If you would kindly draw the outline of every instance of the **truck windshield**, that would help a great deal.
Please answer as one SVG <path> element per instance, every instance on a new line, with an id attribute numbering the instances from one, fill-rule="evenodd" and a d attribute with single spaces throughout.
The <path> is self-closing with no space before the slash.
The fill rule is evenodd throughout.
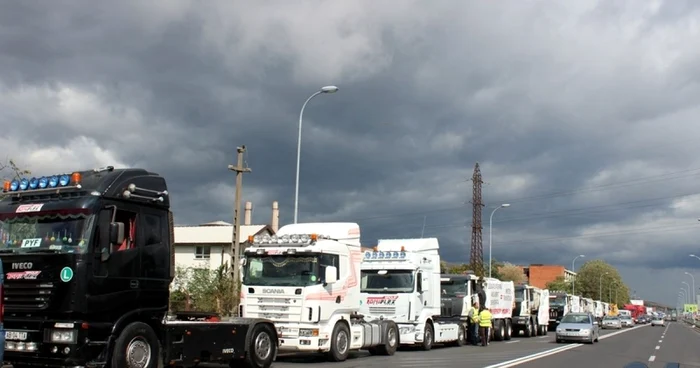
<path id="1" fill-rule="evenodd" d="M 467 284 L 465 279 L 464 281 L 458 280 L 453 281 L 441 281 L 442 297 L 448 298 L 463 297 L 467 295 Z"/>
<path id="2" fill-rule="evenodd" d="M 554 307 L 565 306 L 566 304 L 566 297 L 564 296 L 553 296 L 555 297 L 550 297 L 550 306 Z"/>
<path id="3" fill-rule="evenodd" d="M 90 240 L 95 216 L 90 214 L 84 210 L 70 210 L 68 211 L 57 211 L 45 212 L 0 214 L 0 252 L 24 253 L 48 251 L 53 252 L 84 253 Z"/>
<path id="4" fill-rule="evenodd" d="M 409 270 L 387 270 L 386 273 L 379 273 L 379 270 L 363 270 L 361 273 L 361 292 L 370 293 L 411 293 L 414 289 L 414 278 L 413 271 Z"/>
<path id="5" fill-rule="evenodd" d="M 515 301 L 518 302 L 523 302 L 525 298 L 524 296 L 524 292 L 525 288 L 516 286 L 514 290 Z"/>
<path id="6" fill-rule="evenodd" d="M 243 282 L 246 285 L 273 286 L 308 286 L 322 283 L 326 265 L 338 267 L 337 260 L 337 256 L 320 254 L 315 255 L 309 254 L 295 255 L 247 255 L 244 269 Z"/>

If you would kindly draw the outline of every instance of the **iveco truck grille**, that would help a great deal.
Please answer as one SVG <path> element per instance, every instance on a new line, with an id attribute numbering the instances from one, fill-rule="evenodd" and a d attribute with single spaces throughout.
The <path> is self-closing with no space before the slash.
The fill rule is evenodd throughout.
<path id="1" fill-rule="evenodd" d="M 5 280 L 4 303 L 6 310 L 29 311 L 42 310 L 48 307 L 50 299 L 53 293 L 54 288 L 54 284 L 50 282 L 26 281 L 28 280 L 17 281 L 16 282 Z"/>

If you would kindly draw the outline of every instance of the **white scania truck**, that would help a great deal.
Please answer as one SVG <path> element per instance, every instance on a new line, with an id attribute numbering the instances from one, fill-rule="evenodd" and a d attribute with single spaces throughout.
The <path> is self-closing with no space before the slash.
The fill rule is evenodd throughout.
<path id="1" fill-rule="evenodd" d="M 243 260 L 240 315 L 253 318 L 261 316 L 273 321 L 279 334 L 279 352 L 327 352 L 332 361 L 345 361 L 351 350 L 366 349 L 373 354 L 394 355 L 399 343 L 399 327 L 390 319 L 369 321 L 358 313 L 360 308 L 360 266 L 363 255 L 360 244 L 360 226 L 354 223 L 307 223 L 282 226 L 275 236 L 253 237 L 251 245 L 245 251 L 245 256 Z"/>
<path id="2" fill-rule="evenodd" d="M 434 343 L 460 346 L 466 344 L 466 328 L 458 319 L 440 319 L 441 308 L 439 243 L 437 238 L 422 238 L 420 239 L 391 239 L 379 240 L 373 251 L 365 251 L 361 268 L 361 278 L 360 313 L 372 319 L 390 319 L 397 323 L 400 331 L 400 344 L 405 345 L 418 345 L 424 350 L 430 350 Z"/>

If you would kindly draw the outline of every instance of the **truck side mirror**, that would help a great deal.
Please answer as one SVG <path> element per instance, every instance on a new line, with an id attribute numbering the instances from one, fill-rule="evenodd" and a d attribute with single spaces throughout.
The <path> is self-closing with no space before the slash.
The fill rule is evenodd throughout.
<path id="1" fill-rule="evenodd" d="M 337 268 L 334 266 L 326 266 L 325 270 L 324 281 L 325 284 L 332 284 L 336 282 L 337 280 Z"/>
<path id="2" fill-rule="evenodd" d="M 124 222 L 111 222 L 109 229 L 109 239 L 111 245 L 121 245 L 124 240 Z"/>

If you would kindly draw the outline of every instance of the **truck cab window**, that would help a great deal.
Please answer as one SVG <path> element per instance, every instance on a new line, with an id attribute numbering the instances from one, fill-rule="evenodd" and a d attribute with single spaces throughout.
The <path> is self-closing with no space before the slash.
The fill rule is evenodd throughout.
<path id="1" fill-rule="evenodd" d="M 134 212 L 122 210 L 117 210 L 115 217 L 115 222 L 120 222 L 124 223 L 124 240 L 122 244 L 118 245 L 113 245 L 113 251 L 122 251 L 131 249 L 135 248 L 136 244 L 136 220 L 137 214 Z"/>
<path id="2" fill-rule="evenodd" d="M 161 233 L 161 219 L 157 216 L 150 214 L 143 214 L 142 213 L 145 227 L 141 230 L 145 232 L 145 244 L 146 246 L 158 244 L 162 244 Z"/>

